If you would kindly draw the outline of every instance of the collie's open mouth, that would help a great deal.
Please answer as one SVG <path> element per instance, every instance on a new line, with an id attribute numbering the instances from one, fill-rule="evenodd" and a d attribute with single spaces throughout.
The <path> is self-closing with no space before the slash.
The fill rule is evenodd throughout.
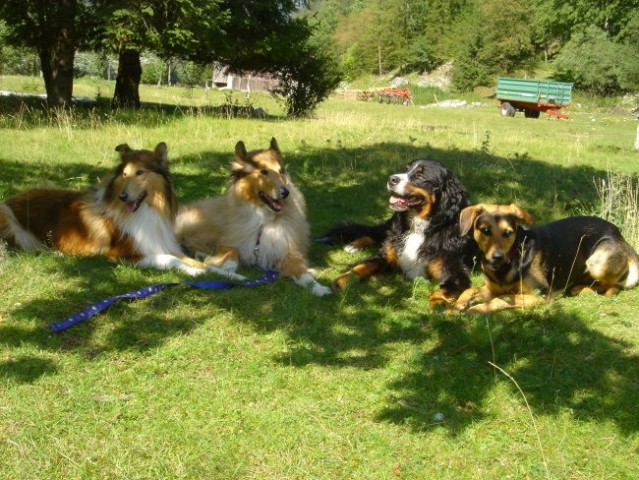
<path id="1" fill-rule="evenodd" d="M 273 211 L 278 212 L 282 209 L 283 205 L 281 201 L 273 198 L 269 196 L 262 191 L 260 191 L 259 196 L 265 204 L 269 206 Z"/>
<path id="2" fill-rule="evenodd" d="M 126 209 L 129 213 L 133 213 L 137 211 L 146 197 L 147 197 L 148 193 L 147 191 L 143 191 L 137 198 L 135 201 L 126 203 Z"/>
<path id="3" fill-rule="evenodd" d="M 421 196 L 405 196 L 391 195 L 389 202 L 389 206 L 392 210 L 397 211 L 404 211 L 410 208 L 414 208 L 420 206 L 424 203 L 424 198 Z"/>

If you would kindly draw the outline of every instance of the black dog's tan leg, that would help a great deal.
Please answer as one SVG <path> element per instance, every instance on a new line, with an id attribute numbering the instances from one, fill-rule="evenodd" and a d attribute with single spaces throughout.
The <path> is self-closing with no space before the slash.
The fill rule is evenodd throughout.
<path id="1" fill-rule="evenodd" d="M 431 309 L 450 309 L 459 296 L 471 286 L 470 278 L 465 266 L 461 260 L 457 258 L 453 259 L 445 257 L 437 259 L 433 259 L 426 267 L 426 276 L 440 281 L 439 289 L 432 293 L 429 299 L 429 305 Z"/>
<path id="2" fill-rule="evenodd" d="M 356 253 L 360 251 L 369 246 L 373 245 L 378 242 L 369 236 L 363 236 L 352 241 L 344 247 L 344 250 L 350 253 Z"/>
<path id="3" fill-rule="evenodd" d="M 466 313 L 477 314 L 484 314 L 491 313 L 507 309 L 520 308 L 529 308 L 535 306 L 544 304 L 547 302 L 546 298 L 535 295 L 521 294 L 517 294 L 513 295 L 504 295 L 492 298 L 492 299 L 484 303 L 477 304 L 465 310 Z"/>
<path id="4" fill-rule="evenodd" d="M 333 283 L 333 288 L 336 290 L 340 290 L 345 288 L 352 277 L 355 276 L 361 281 L 366 281 L 381 270 L 381 266 L 379 262 L 369 261 L 364 261 L 356 265 L 348 271 L 338 277 Z"/>
<path id="5" fill-rule="evenodd" d="M 470 288 L 464 291 L 459 297 L 456 302 L 456 308 L 461 311 L 465 311 L 474 304 L 488 301 L 492 299 L 493 295 L 488 288 L 484 286 L 480 288 Z"/>

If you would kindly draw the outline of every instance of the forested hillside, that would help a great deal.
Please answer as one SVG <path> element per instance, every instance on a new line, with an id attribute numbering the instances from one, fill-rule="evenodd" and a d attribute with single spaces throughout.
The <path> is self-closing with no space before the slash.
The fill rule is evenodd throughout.
<path id="1" fill-rule="evenodd" d="M 315 39 L 325 45 L 340 64 L 344 79 L 351 80 L 365 74 L 384 74 L 394 71 L 401 73 L 430 71 L 447 62 L 452 62 L 452 86 L 459 91 L 467 91 L 479 85 L 492 85 L 498 75 L 531 74 L 540 67 L 555 79 L 574 82 L 575 87 L 596 94 L 606 95 L 639 91 L 639 0 L 310 0 L 304 3 L 303 13 L 312 17 L 317 29 Z"/>

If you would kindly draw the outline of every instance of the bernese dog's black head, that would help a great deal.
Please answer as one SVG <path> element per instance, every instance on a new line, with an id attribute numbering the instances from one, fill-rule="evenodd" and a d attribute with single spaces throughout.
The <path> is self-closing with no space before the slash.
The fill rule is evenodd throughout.
<path id="1" fill-rule="evenodd" d="M 454 217 L 456 223 L 462 209 L 469 205 L 469 201 L 467 191 L 459 180 L 451 171 L 438 161 L 422 159 L 417 159 L 408 164 L 403 172 L 391 175 L 388 180 L 387 187 L 390 194 L 389 207 L 396 212 L 410 212 L 431 223 L 438 220 L 447 221 Z"/>

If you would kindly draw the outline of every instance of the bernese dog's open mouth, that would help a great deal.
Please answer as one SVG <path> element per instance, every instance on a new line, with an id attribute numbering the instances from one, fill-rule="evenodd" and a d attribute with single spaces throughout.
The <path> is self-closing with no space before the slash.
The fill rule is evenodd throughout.
<path id="1" fill-rule="evenodd" d="M 260 191 L 259 194 L 260 199 L 275 212 L 279 212 L 282 209 L 283 205 L 281 201 L 273 198 L 268 195 L 262 191 Z"/>
<path id="2" fill-rule="evenodd" d="M 397 211 L 404 211 L 410 208 L 416 208 L 424 204 L 424 197 L 417 195 L 402 196 L 395 194 L 391 194 L 389 201 L 389 206 L 392 210 Z"/>
<path id="3" fill-rule="evenodd" d="M 133 213 L 137 211 L 148 194 L 149 193 L 145 190 L 137 197 L 135 201 L 129 202 L 126 203 L 126 209 L 129 213 Z"/>

